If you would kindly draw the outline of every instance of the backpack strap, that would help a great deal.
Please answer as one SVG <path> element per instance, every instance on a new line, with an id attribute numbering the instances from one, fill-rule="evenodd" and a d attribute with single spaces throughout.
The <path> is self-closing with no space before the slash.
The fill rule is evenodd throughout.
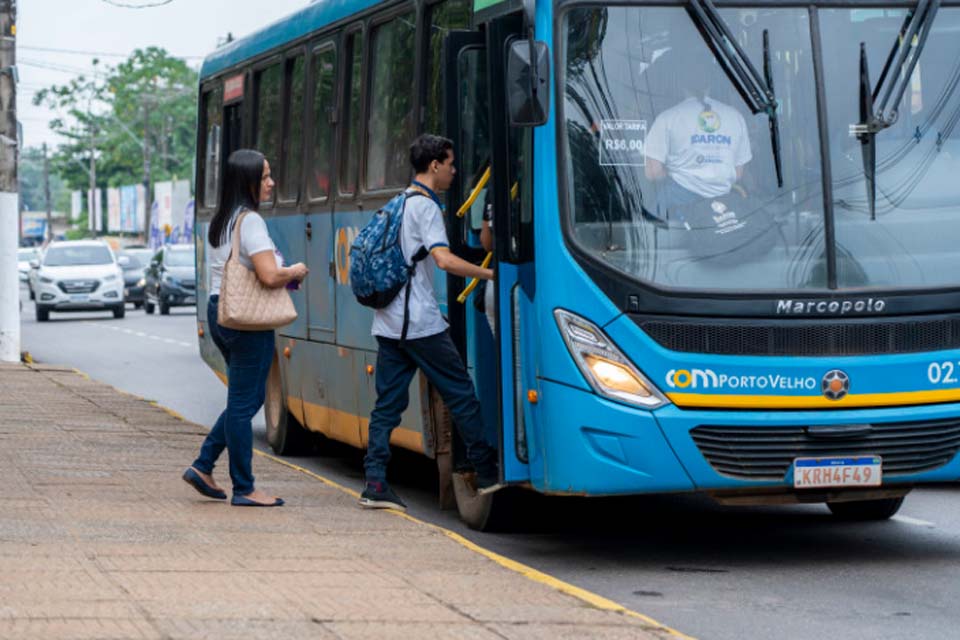
<path id="1" fill-rule="evenodd" d="M 408 276 L 405 291 L 403 322 L 400 340 L 401 347 L 405 343 L 409 325 L 409 305 L 412 288 L 412 280 L 418 263 L 426 258 L 429 254 L 426 248 L 421 246 L 417 253 L 412 257 L 412 264 L 407 267 L 408 271 Z"/>
<path id="2" fill-rule="evenodd" d="M 429 255 L 429 251 L 422 245 L 412 258 L 411 264 L 407 266 L 407 282 L 405 286 L 403 321 L 400 342 L 401 348 L 405 343 L 409 327 L 409 305 L 412 288 L 412 280 L 414 276 L 417 264 L 423 260 Z M 426 197 L 425 193 L 417 187 L 412 187 L 405 192 L 406 196 L 403 205 L 405 210 L 406 201 L 413 197 L 421 196 Z"/>

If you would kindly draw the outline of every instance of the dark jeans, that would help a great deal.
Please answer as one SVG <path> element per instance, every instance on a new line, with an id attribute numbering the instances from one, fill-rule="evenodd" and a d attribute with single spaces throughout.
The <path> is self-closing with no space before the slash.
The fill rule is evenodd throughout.
<path id="1" fill-rule="evenodd" d="M 208 329 L 212 339 L 227 363 L 228 394 L 226 407 L 203 443 L 199 456 L 193 464 L 197 470 L 208 474 L 212 473 L 217 460 L 225 447 L 229 453 L 230 474 L 234 495 L 246 495 L 254 491 L 254 477 L 252 471 L 253 441 L 252 434 L 252 419 L 264 403 L 267 377 L 272 363 L 275 348 L 273 331 L 240 331 L 221 326 L 217 322 L 218 296 L 211 296 L 208 305 Z"/>
<path id="2" fill-rule="evenodd" d="M 410 382 L 418 367 L 438 391 L 449 409 L 466 448 L 467 457 L 480 476 L 497 478 L 497 451 L 484 440 L 484 425 L 480 404 L 476 396 L 473 384 L 448 331 L 433 336 L 409 340 L 401 348 L 399 340 L 377 337 L 379 345 L 376 373 L 377 401 L 370 420 L 368 449 L 364 462 L 367 482 L 382 482 L 386 480 L 386 470 L 390 457 L 389 439 L 393 429 L 399 425 L 402 412 L 408 407 Z"/>

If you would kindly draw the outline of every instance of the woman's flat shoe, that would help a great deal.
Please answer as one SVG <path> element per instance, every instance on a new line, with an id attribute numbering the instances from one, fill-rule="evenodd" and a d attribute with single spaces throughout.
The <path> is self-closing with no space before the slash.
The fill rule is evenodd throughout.
<path id="1" fill-rule="evenodd" d="M 255 507 L 278 507 L 285 504 L 284 500 L 280 498 L 276 498 L 273 503 L 261 503 L 250 499 L 245 496 L 234 494 L 231 500 L 231 504 L 234 506 Z"/>
<path id="2" fill-rule="evenodd" d="M 192 468 L 188 468 L 182 475 L 183 480 L 193 487 L 198 492 L 207 497 L 220 500 L 225 500 L 227 496 L 224 491 L 217 489 L 210 485 Z"/>

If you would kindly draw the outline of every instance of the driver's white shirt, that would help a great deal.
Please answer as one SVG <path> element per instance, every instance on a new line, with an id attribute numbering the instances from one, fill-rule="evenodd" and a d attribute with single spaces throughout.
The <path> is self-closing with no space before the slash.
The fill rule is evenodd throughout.
<path id="1" fill-rule="evenodd" d="M 669 177 L 682 187 L 704 197 L 716 197 L 728 193 L 737 179 L 736 169 L 750 161 L 752 157 L 746 123 L 739 111 L 721 102 L 708 98 L 703 99 L 691 97 L 658 115 L 648 133 L 644 146 L 644 155 L 660 162 L 666 167 Z"/>

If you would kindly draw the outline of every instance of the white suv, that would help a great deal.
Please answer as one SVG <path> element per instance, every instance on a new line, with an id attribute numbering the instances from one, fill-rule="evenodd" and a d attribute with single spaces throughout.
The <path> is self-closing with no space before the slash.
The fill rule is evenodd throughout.
<path id="1" fill-rule="evenodd" d="M 108 245 L 100 241 L 65 241 L 51 243 L 47 248 L 38 269 L 32 274 L 36 305 L 36 318 L 38 322 L 47 322 L 51 311 L 77 311 L 112 310 L 115 318 L 123 318 L 125 314 L 124 297 L 124 282 L 122 270 Z"/>

